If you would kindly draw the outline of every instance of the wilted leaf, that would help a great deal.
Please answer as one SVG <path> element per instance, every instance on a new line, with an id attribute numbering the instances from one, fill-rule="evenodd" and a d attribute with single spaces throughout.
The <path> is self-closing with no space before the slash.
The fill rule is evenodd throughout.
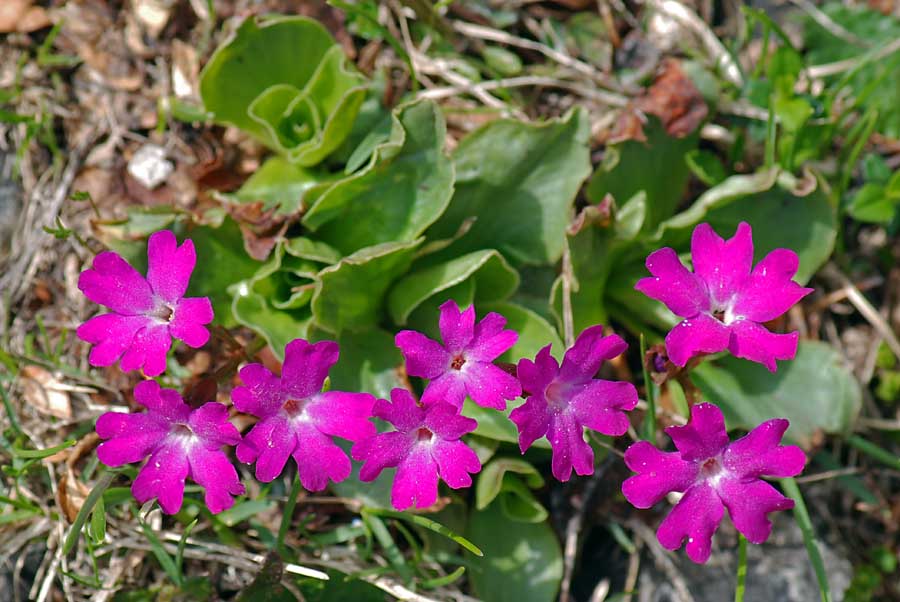
<path id="1" fill-rule="evenodd" d="M 477 218 L 470 230 L 446 249 L 437 253 L 434 262 L 480 249 L 495 248 L 516 262 L 535 264 L 554 263 L 561 256 L 565 231 L 570 218 L 570 209 L 578 189 L 590 170 L 588 142 L 589 124 L 585 111 L 575 110 L 565 117 L 538 124 L 531 124 L 510 120 L 496 120 L 464 138 L 453 155 L 456 172 L 456 189 L 447 211 L 427 232 L 428 239 L 450 239 L 467 219 Z"/>
<path id="2" fill-rule="evenodd" d="M 70 388 L 45 368 L 35 365 L 27 365 L 21 369 L 23 397 L 27 403 L 40 413 L 65 419 L 72 418 L 71 400 L 68 392 Z"/>
<path id="3" fill-rule="evenodd" d="M 787 440 L 809 446 L 818 432 L 835 433 L 850 432 L 861 406 L 861 392 L 859 384 L 845 365 L 842 356 L 829 346 L 820 342 L 800 341 L 796 359 L 779 363 L 777 373 L 771 373 L 762 365 L 729 356 L 717 361 L 703 363 L 692 372 L 691 378 L 703 393 L 704 399 L 719 405 L 724 412 L 728 429 L 750 429 L 766 420 L 780 417 L 789 419 L 791 425 L 786 435 Z"/>
<path id="4" fill-rule="evenodd" d="M 704 98 L 691 79 L 682 69 L 679 61 L 672 58 L 665 59 L 654 81 L 643 96 L 634 101 L 637 108 L 649 114 L 656 115 L 662 122 L 668 135 L 681 138 L 695 132 L 708 114 L 708 109 Z"/>

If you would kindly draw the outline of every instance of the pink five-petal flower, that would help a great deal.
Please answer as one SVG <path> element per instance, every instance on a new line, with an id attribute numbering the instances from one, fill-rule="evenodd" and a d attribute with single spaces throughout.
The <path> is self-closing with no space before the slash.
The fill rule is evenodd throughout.
<path id="1" fill-rule="evenodd" d="M 728 349 L 733 355 L 763 364 L 771 371 L 776 371 L 776 360 L 794 359 L 799 333 L 774 334 L 761 325 L 780 316 L 814 289 L 802 287 L 792 280 L 800 262 L 796 253 L 787 249 L 774 249 L 753 268 L 753 247 L 751 226 L 743 221 L 731 239 L 723 241 L 706 222 L 697 226 L 692 235 L 691 252 L 694 272 L 688 271 L 672 248 L 659 249 L 648 256 L 646 265 L 652 276 L 638 281 L 635 288 L 650 297 L 664 303 L 673 313 L 684 318 L 666 337 L 666 347 L 670 359 L 680 367 L 697 354 L 718 352 Z"/>
<path id="2" fill-rule="evenodd" d="M 121 368 L 126 371 L 142 368 L 147 376 L 157 376 L 165 370 L 167 353 L 173 338 L 183 340 L 189 347 L 199 348 L 207 342 L 209 333 L 205 326 L 213 320 L 213 309 L 208 298 L 184 298 L 197 259 L 192 240 L 187 240 L 179 247 L 173 232 L 159 231 L 150 236 L 148 243 L 148 271 L 145 279 L 118 254 L 108 251 L 95 256 L 92 268 L 81 273 L 78 286 L 91 301 L 107 307 L 113 311 L 93 317 L 77 329 L 78 338 L 94 345 L 88 359 L 93 366 L 109 366 L 121 358 Z"/>
<path id="3" fill-rule="evenodd" d="M 135 400 L 149 410 L 145 413 L 131 414 L 108 412 L 99 417 L 96 424 L 97 434 L 105 441 L 99 445 L 97 452 L 99 459 L 108 466 L 115 467 L 140 461 L 149 456 L 149 460 L 140 470 L 132 486 L 133 495 L 141 504 L 155 497 L 166 514 L 174 514 L 181 508 L 186 478 L 190 478 L 205 489 L 205 502 L 211 512 L 217 513 L 233 506 L 233 495 L 242 495 L 245 491 L 232 464 L 221 447 L 237 445 L 242 437 L 229 421 L 227 407 L 221 403 L 211 402 L 192 410 L 175 390 L 161 388 L 157 382 L 149 380 L 140 382 L 134 389 Z"/>
<path id="4" fill-rule="evenodd" d="M 573 468 L 578 475 L 585 475 L 593 473 L 593 450 L 584 438 L 584 426 L 611 436 L 623 435 L 627 430 L 629 423 L 625 412 L 634 408 L 638 400 L 637 391 L 631 383 L 607 381 L 593 378 L 604 361 L 612 359 L 625 351 L 627 345 L 618 335 L 602 336 L 602 327 L 598 325 L 584 330 L 566 353 L 560 366 L 550 354 L 550 345 L 543 348 L 533 361 L 522 358 L 516 368 L 523 387 L 529 395 L 525 403 L 512 411 L 509 418 L 518 426 L 520 451 L 524 452 L 539 438 L 546 434 L 553 450 L 552 473 L 559 481 L 568 481 Z"/>
<path id="5" fill-rule="evenodd" d="M 693 562 L 704 563 L 709 558 L 712 537 L 727 509 L 737 530 L 753 543 L 764 543 L 773 529 L 767 513 L 793 508 L 794 501 L 785 497 L 759 477 L 792 477 L 804 469 L 806 458 L 800 447 L 779 445 L 789 423 L 784 419 L 774 419 L 762 423 L 745 436 L 729 443 L 722 413 L 715 405 L 704 403 L 692 407 L 690 423 L 681 427 L 668 427 L 666 431 L 676 444 L 677 452 L 662 452 L 645 440 L 629 446 L 625 454 L 626 465 L 637 474 L 623 482 L 622 490 L 627 500 L 638 508 L 650 508 L 670 492 L 684 492 L 683 496 L 659 527 L 657 534 L 660 543 L 669 550 L 677 550 L 687 538 L 686 552 Z"/>
<path id="6" fill-rule="evenodd" d="M 375 397 L 369 394 L 334 391 L 322 392 L 322 387 L 330 369 L 339 359 L 339 345 L 332 341 L 321 341 L 314 344 L 302 339 L 295 339 L 286 346 L 281 376 L 276 376 L 260 364 L 249 364 L 240 370 L 240 377 L 246 386 L 235 387 L 231 399 L 238 410 L 261 418 L 237 448 L 237 458 L 244 463 L 256 462 L 256 478 L 264 482 L 271 482 L 282 472 L 289 456 L 296 461 L 300 482 L 308 491 L 320 491 L 325 489 L 329 481 L 339 482 L 348 477 L 351 471 L 351 463 L 344 451 L 334 442 L 333 436 L 355 441 L 374 435 L 376 429 L 370 419 Z"/>
<path id="7" fill-rule="evenodd" d="M 503 330 L 507 320 L 499 314 L 490 312 L 476 325 L 474 305 L 461 312 L 455 301 L 449 300 L 441 305 L 439 324 L 443 345 L 415 331 L 405 330 L 396 334 L 395 341 L 405 358 L 408 375 L 431 379 L 422 396 L 422 403 L 426 405 L 442 400 L 460 409 L 467 394 L 479 406 L 503 410 L 507 400 L 516 398 L 522 391 L 517 379 L 491 362 L 515 345 L 519 334 L 512 330 Z"/>
<path id="8" fill-rule="evenodd" d="M 457 408 L 447 402 L 437 402 L 427 406 L 419 406 L 410 392 L 404 389 L 396 388 L 391 391 L 391 402 L 379 399 L 375 403 L 373 415 L 392 424 L 396 430 L 378 434 L 356 443 L 351 450 L 353 459 L 364 462 L 359 473 L 361 481 L 372 481 L 387 467 L 398 467 L 392 487 L 392 505 L 400 511 L 415 505 L 418 509 L 430 506 L 437 501 L 439 477 L 454 489 L 472 486 L 471 473 L 478 473 L 482 467 L 477 456 L 460 438 L 478 426 L 475 420 L 459 415 Z"/>

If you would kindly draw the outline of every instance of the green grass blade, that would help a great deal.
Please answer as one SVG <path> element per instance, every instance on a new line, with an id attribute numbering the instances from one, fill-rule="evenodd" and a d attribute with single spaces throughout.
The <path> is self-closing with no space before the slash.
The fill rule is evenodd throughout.
<path id="1" fill-rule="evenodd" d="M 782 487 L 787 495 L 795 501 L 794 516 L 801 530 L 810 561 L 814 569 L 821 593 L 821 602 L 831 602 L 831 597 L 823 560 L 816 541 L 811 522 L 805 503 L 796 481 L 792 478 L 785 478 L 780 480 Z"/>
<path id="2" fill-rule="evenodd" d="M 430 530 L 441 535 L 448 538 L 479 557 L 483 556 L 483 552 L 473 543 L 467 539 L 457 534 L 445 526 L 437 522 L 420 515 L 382 509 L 373 509 L 367 508 L 366 510 L 369 514 L 382 516 L 386 516 L 407 521 Z"/>
<path id="3" fill-rule="evenodd" d="M 115 476 L 115 473 L 109 472 L 105 472 L 99 479 L 97 483 L 91 491 L 83 504 L 71 526 L 64 542 L 63 549 L 64 556 L 69 553 L 77 542 L 80 536 L 81 531 L 90 513 L 111 483 Z"/>

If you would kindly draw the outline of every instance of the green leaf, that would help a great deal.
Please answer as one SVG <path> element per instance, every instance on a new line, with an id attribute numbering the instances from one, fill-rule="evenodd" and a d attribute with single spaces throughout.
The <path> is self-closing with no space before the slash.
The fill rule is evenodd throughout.
<path id="1" fill-rule="evenodd" d="M 513 303 L 496 303 L 479 306 L 479 312 L 497 312 L 507 319 L 506 328 L 514 330 L 518 333 L 518 339 L 515 345 L 497 359 L 503 362 L 517 363 L 520 358 L 534 358 L 540 350 L 548 344 L 552 345 L 551 354 L 555 357 L 560 358 L 564 350 L 564 346 L 559 334 L 554 327 L 541 316 L 529 309 Z"/>
<path id="2" fill-rule="evenodd" d="M 695 149 L 686 154 L 685 158 L 688 166 L 695 176 L 708 186 L 714 186 L 720 184 L 727 176 L 726 170 L 717 154 L 709 151 L 699 149 Z"/>
<path id="3" fill-rule="evenodd" d="M 415 239 L 442 214 L 449 203 L 453 188 L 453 165 L 442 151 L 446 132 L 443 115 L 433 102 L 416 102 L 399 108 L 395 111 L 390 139 L 378 146 L 366 168 L 335 183 L 317 198 L 303 218 L 303 225 L 317 232 L 317 237 L 345 253 L 350 253 L 364 247 L 387 242 L 408 242 Z"/>
<path id="4" fill-rule="evenodd" d="M 444 292 L 470 278 L 474 284 L 474 299 L 480 301 L 497 301 L 507 298 L 519 285 L 519 275 L 506 261 L 501 254 L 494 250 L 481 250 L 411 273 L 399 281 L 391 290 L 388 297 L 388 310 L 394 322 L 399 325 L 404 325 L 411 312 L 427 299 Z M 438 303 L 443 303 L 445 295 L 441 295 Z"/>
<path id="5" fill-rule="evenodd" d="M 861 392 L 859 384 L 844 364 L 842 356 L 829 346 L 820 342 L 801 341 L 795 360 L 779 362 L 777 373 L 772 374 L 760 364 L 729 356 L 717 361 L 703 363 L 692 372 L 692 379 L 703 394 L 703 398 L 722 407 L 729 430 L 739 428 L 748 430 L 767 420 L 778 417 L 787 418 L 791 423 L 785 439 L 810 446 L 817 432 L 836 433 L 850 432 L 861 406 Z"/>
<path id="6" fill-rule="evenodd" d="M 330 372 L 331 387 L 336 390 L 368 392 L 381 399 L 389 399 L 391 389 L 404 386 L 399 370 L 403 364 L 403 357 L 394 343 L 394 335 L 383 330 L 375 329 L 358 333 L 344 332 L 337 340 L 340 347 L 340 358 Z"/>
<path id="7" fill-rule="evenodd" d="M 281 583 L 284 572 L 284 564 L 274 552 L 267 555 L 263 565 L 253 581 L 238 593 L 237 602 L 296 602 L 297 598 Z"/>
<path id="8" fill-rule="evenodd" d="M 329 332 L 338 333 L 344 330 L 363 330 L 378 323 L 384 306 L 384 295 L 392 283 L 410 267 L 416 247 L 421 243 L 421 239 L 415 241 L 386 243 L 362 249 L 344 258 L 340 262 L 321 271 L 311 303 L 312 313 L 316 325 Z"/>
<path id="9" fill-rule="evenodd" d="M 100 477 L 97 482 L 88 495 L 70 527 L 63 544 L 63 554 L 66 555 L 71 551 L 79 539 L 81 531 L 89 515 L 102 497 L 104 492 L 109 486 L 116 475 L 111 472 L 104 472 Z"/>
<path id="10" fill-rule="evenodd" d="M 544 481 L 539 472 L 530 463 L 518 458 L 497 458 L 488 463 L 479 475 L 476 487 L 476 508 L 483 511 L 496 497 L 501 496 L 500 502 L 505 513 L 508 517 L 521 522 L 537 523 L 546 520 L 548 513 L 529 490 L 544 486 Z M 525 480 L 513 476 L 513 473 L 522 475 Z"/>
<path id="11" fill-rule="evenodd" d="M 799 256 L 799 269 L 794 279 L 804 285 L 828 259 L 833 251 L 837 233 L 836 210 L 821 187 L 806 196 L 797 196 L 779 185 L 770 190 L 745 197 L 724 206 L 714 208 L 706 215 L 706 221 L 721 235 L 729 237 L 735 232 L 739 223 L 746 220 L 753 228 L 754 256 L 757 262 L 775 248 L 786 248 L 794 250 Z"/>
<path id="12" fill-rule="evenodd" d="M 462 415 L 476 420 L 478 424 L 473 434 L 497 441 L 518 444 L 518 431 L 515 425 L 509 418 L 510 413 L 517 407 L 523 404 L 524 400 L 520 398 L 509 402 L 505 410 L 499 411 L 479 406 L 467 398 L 464 402 Z M 533 447 L 550 449 L 550 445 L 545 436 L 534 442 Z"/>
<path id="13" fill-rule="evenodd" d="M 899 199 L 888 196 L 885 187 L 879 184 L 871 183 L 866 183 L 854 195 L 847 207 L 848 214 L 855 219 L 862 222 L 887 224 L 891 222 L 896 212 Z"/>
<path id="14" fill-rule="evenodd" d="M 312 320 L 310 311 L 279 311 L 272 308 L 268 303 L 265 297 L 253 291 L 248 284 L 243 283 L 232 289 L 234 296 L 232 310 L 236 320 L 241 324 L 253 329 L 264 338 L 272 350 L 279 358 L 283 357 L 285 346 L 293 339 L 307 336 Z"/>
<path id="15" fill-rule="evenodd" d="M 517 75 L 522 71 L 523 67 L 521 58 L 514 53 L 504 48 L 496 46 L 484 46 L 481 50 L 482 57 L 489 68 L 493 70 L 503 77 L 511 77 Z"/>
<path id="16" fill-rule="evenodd" d="M 294 214 L 300 210 L 306 193 L 315 186 L 334 179 L 334 176 L 292 164 L 281 156 L 272 156 L 244 182 L 240 189 L 233 193 L 221 193 L 220 196 L 229 201 L 243 203 L 262 202 L 264 209 L 277 208 L 278 212 L 284 214 Z"/>
<path id="17" fill-rule="evenodd" d="M 798 526 L 801 530 L 804 542 L 819 585 L 822 602 L 830 602 L 831 598 L 826 569 L 818 545 L 811 521 L 802 495 L 795 479 L 791 478 L 783 478 L 781 483 L 785 493 L 795 502 L 794 515 Z"/>
<path id="18" fill-rule="evenodd" d="M 73 446 L 77 441 L 73 439 L 70 439 L 60 444 L 49 448 L 33 450 L 29 449 L 22 449 L 14 446 L 11 448 L 14 455 L 20 458 L 39 459 L 51 456 L 63 450 Z"/>
<path id="19" fill-rule="evenodd" d="M 457 534 L 447 527 L 422 515 L 383 509 L 375 509 L 367 508 L 366 512 L 381 516 L 390 517 L 406 521 L 441 535 L 449 539 L 477 556 L 483 556 L 482 551 L 474 544 L 463 536 Z"/>
<path id="20" fill-rule="evenodd" d="M 365 78 L 356 72 L 326 29 L 316 21 L 302 17 L 280 17 L 258 25 L 252 17 L 245 20 L 232 38 L 216 50 L 201 74 L 200 91 L 206 108 L 218 122 L 232 124 L 249 133 L 271 148 L 299 165 L 314 165 L 340 146 L 352 129 L 354 119 L 365 96 Z"/>
<path id="21" fill-rule="evenodd" d="M 645 231 L 651 230 L 674 213 L 685 191 L 690 175 L 690 170 L 686 161 L 686 155 L 697 147 L 698 134 L 694 133 L 683 138 L 669 136 L 656 116 L 649 116 L 649 122 L 643 127 L 647 141 L 627 140 L 607 147 L 608 156 L 593 174 L 587 186 L 587 197 L 594 202 L 599 202 L 609 193 L 617 202 L 623 203 L 641 191 L 646 192 L 647 213 L 644 223 Z"/>
<path id="22" fill-rule="evenodd" d="M 551 602 L 556 599 L 563 570 L 562 556 L 557 537 L 547 522 L 535 523 L 516 522 L 506 516 L 497 502 L 484 510 L 471 513 L 467 534 L 484 552 L 484 558 L 471 561 L 469 575 L 473 588 L 480 599 L 496 602 Z"/>
<path id="23" fill-rule="evenodd" d="M 514 261 L 531 264 L 553 263 L 560 258 L 574 198 L 590 170 L 588 141 L 589 137 L 589 121 L 585 111 L 578 109 L 562 118 L 536 124 L 504 119 L 491 122 L 463 139 L 453 155 L 456 172 L 456 189 L 447 211 L 427 232 L 428 240 L 452 238 L 469 218 L 477 218 L 468 232 L 435 256 L 435 261 L 445 260 L 477 249 L 495 248 Z"/>

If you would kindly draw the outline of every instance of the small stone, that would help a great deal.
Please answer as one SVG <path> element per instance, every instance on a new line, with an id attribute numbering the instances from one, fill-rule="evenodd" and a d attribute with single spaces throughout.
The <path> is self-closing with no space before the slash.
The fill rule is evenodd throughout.
<path id="1" fill-rule="evenodd" d="M 129 162 L 127 168 L 130 175 L 146 188 L 152 190 L 164 182 L 174 171 L 174 164 L 166 159 L 166 151 L 160 146 L 148 143 L 138 149 Z"/>

